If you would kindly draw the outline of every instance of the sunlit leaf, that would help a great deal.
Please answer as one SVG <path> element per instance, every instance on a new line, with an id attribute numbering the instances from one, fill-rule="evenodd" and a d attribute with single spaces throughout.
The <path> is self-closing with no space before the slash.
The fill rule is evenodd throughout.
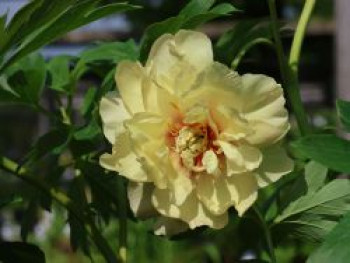
<path id="1" fill-rule="evenodd" d="M 337 108 L 339 117 L 346 130 L 350 132 L 350 102 L 348 101 L 341 100 L 337 100 Z"/>
<path id="2" fill-rule="evenodd" d="M 328 262 L 337 263 L 344 263 L 349 261 L 350 255 L 349 242 L 350 244 L 350 213 L 347 213 L 341 221 L 334 228 L 326 237 L 323 243 L 315 252 L 311 254 L 310 258 L 307 261 L 307 263 L 330 263 Z"/>

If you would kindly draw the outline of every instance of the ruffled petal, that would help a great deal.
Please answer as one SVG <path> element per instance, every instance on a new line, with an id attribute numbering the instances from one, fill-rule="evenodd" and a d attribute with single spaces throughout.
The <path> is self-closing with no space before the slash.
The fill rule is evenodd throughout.
<path id="1" fill-rule="evenodd" d="M 238 203 L 239 199 L 239 194 L 237 190 L 235 185 L 231 183 L 231 181 L 227 180 L 227 177 L 222 176 L 216 177 L 208 174 L 204 174 L 199 176 L 196 180 L 196 191 L 198 198 L 206 207 L 211 213 L 218 215 L 225 213 L 229 207 Z"/>
<path id="2" fill-rule="evenodd" d="M 227 174 L 229 177 L 233 174 L 244 173 L 242 172 L 252 171 L 257 168 L 258 168 L 262 161 L 262 155 L 259 149 L 245 144 L 237 145 L 223 141 L 217 141 L 223 151 L 226 158 Z"/>
<path id="3" fill-rule="evenodd" d="M 237 211 L 239 216 L 242 216 L 253 204 L 256 200 L 258 195 L 258 191 L 257 193 L 258 188 L 257 181 L 254 174 L 250 173 L 246 173 L 244 174 L 237 174 L 227 178 L 227 182 L 230 186 L 234 186 L 237 191 L 238 195 L 238 201 L 235 205 L 235 207 Z"/>
<path id="4" fill-rule="evenodd" d="M 252 144 L 271 144 L 276 142 L 282 138 L 286 134 L 289 129 L 288 117 L 288 113 L 284 106 L 285 104 L 285 100 L 283 96 L 283 91 L 280 85 L 275 82 L 275 80 L 264 75 L 246 74 L 242 76 L 243 87 L 240 91 L 240 96 L 242 100 L 242 105 L 240 110 L 245 119 L 248 120 L 250 126 L 254 129 L 255 133 L 246 138 Z"/>
<path id="5" fill-rule="evenodd" d="M 209 212 L 201 203 L 197 198 L 195 193 L 192 193 L 181 206 L 174 205 L 173 200 L 173 193 L 167 190 L 155 189 L 154 193 L 152 197 L 152 202 L 158 212 L 159 212 L 165 216 L 170 217 L 181 219 L 187 223 L 191 229 L 201 226 L 205 225 L 210 227 L 218 229 L 223 228 L 227 224 L 228 220 L 228 214 L 226 213 L 219 215 L 215 215 Z"/>
<path id="6" fill-rule="evenodd" d="M 169 157 L 169 151 L 165 144 L 165 134 L 167 125 L 161 117 L 157 115 L 149 113 L 137 113 L 130 119 L 125 122 L 125 126 L 130 134 L 132 148 L 135 153 L 142 161 L 142 163 L 149 177 L 159 188 L 167 188 L 167 178 L 166 176 L 171 168 Z"/>
<path id="7" fill-rule="evenodd" d="M 142 87 L 142 83 L 145 76 L 144 68 L 142 66 L 139 62 L 123 61 L 118 64 L 115 77 L 118 89 L 126 108 L 130 114 L 134 114 L 138 112 L 143 112 L 145 111 L 143 99 Z"/>
<path id="8" fill-rule="evenodd" d="M 154 189 L 154 185 L 151 183 L 139 183 L 129 182 L 127 192 L 130 205 L 131 209 L 136 217 L 143 219 L 145 219 L 159 215 L 158 213 L 153 206 L 152 202 L 151 201 L 151 197 Z"/>
<path id="9" fill-rule="evenodd" d="M 178 219 L 161 216 L 157 220 L 154 226 L 154 234 L 159 235 L 172 236 L 188 230 L 189 226 L 184 222 Z"/>
<path id="10" fill-rule="evenodd" d="M 290 173 L 294 168 L 294 164 L 292 160 L 288 156 L 285 150 L 281 146 L 277 145 L 272 146 L 268 147 L 263 150 L 263 160 L 261 165 L 257 171 L 257 179 L 259 187 L 264 187 L 280 179 L 284 175 Z"/>
<path id="11" fill-rule="evenodd" d="M 114 144 L 116 136 L 125 131 L 123 124 L 124 121 L 130 118 L 130 114 L 125 109 L 123 101 L 118 97 L 117 92 L 109 92 L 101 99 L 100 106 L 99 111 L 100 109 L 100 114 L 102 119 L 103 127 L 103 131 L 105 136 L 111 144 Z"/>
<path id="12" fill-rule="evenodd" d="M 235 91 L 236 89 L 240 89 L 242 85 L 241 78 L 238 74 L 222 64 L 215 62 L 208 67 L 199 75 L 195 84 L 189 91 L 183 94 L 182 99 L 183 104 L 185 109 L 189 109 L 195 105 L 201 105 L 209 108 L 210 109 L 214 109 L 220 105 L 224 105 L 228 107 L 234 107 L 240 103 L 240 99 L 237 95 Z"/>
<path id="13" fill-rule="evenodd" d="M 153 45 L 146 65 L 147 68 L 151 68 L 151 75 L 160 86 L 167 89 L 171 93 L 180 93 L 184 90 L 188 89 L 195 80 L 196 79 L 196 75 L 213 62 L 213 56 L 211 43 L 209 38 L 205 35 L 199 32 L 181 30 L 174 35 L 166 34 L 157 39 Z"/>
<path id="14" fill-rule="evenodd" d="M 112 154 L 108 154 L 106 153 L 100 156 L 100 165 L 106 169 L 116 171 L 127 178 L 132 181 L 139 182 L 145 182 L 149 180 L 147 174 L 143 168 L 141 163 L 139 159 L 134 153 L 131 148 L 130 138 L 127 132 L 125 132 L 118 135 L 112 150 Z"/>

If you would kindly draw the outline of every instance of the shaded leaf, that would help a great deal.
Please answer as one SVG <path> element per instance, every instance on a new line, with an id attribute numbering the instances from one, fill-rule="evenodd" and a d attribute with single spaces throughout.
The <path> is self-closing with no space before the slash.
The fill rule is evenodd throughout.
<path id="1" fill-rule="evenodd" d="M 20 242 L 1 242 L 0 245 L 0 261 L 4 263 L 45 263 L 45 256 L 43 252 L 36 246 L 28 243 Z"/>
<path id="2" fill-rule="evenodd" d="M 314 192 L 323 186 L 326 180 L 327 175 L 328 171 L 327 167 L 323 166 L 323 165 L 313 161 L 310 161 L 305 167 L 305 179 L 307 183 L 308 189 L 308 193 Z"/>
<path id="3" fill-rule="evenodd" d="M 68 93 L 70 92 L 70 62 L 72 58 L 69 56 L 57 56 L 52 59 L 49 62 L 47 67 L 49 72 L 51 76 L 51 83 L 50 88 L 61 92 Z"/>
<path id="4" fill-rule="evenodd" d="M 341 100 L 337 100 L 337 102 L 336 104 L 339 117 L 346 130 L 350 132 L 350 102 L 348 101 Z"/>
<path id="5" fill-rule="evenodd" d="M 317 134 L 304 137 L 293 143 L 292 144 L 296 151 L 298 153 L 302 156 L 316 161 L 336 171 L 350 173 L 350 142 L 340 138 L 335 135 L 321 134 Z"/>

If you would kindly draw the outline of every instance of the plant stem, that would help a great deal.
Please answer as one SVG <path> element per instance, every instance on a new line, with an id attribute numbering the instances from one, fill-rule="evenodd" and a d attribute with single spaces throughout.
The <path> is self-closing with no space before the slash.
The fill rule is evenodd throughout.
<path id="1" fill-rule="evenodd" d="M 42 181 L 28 174 L 25 168 L 21 167 L 13 161 L 5 157 L 0 157 L 0 167 L 6 171 L 12 174 L 36 188 L 49 196 L 60 204 L 64 207 L 76 217 L 83 225 L 86 229 L 90 237 L 99 249 L 105 258 L 109 263 L 117 263 L 117 259 L 116 259 L 112 250 L 96 226 L 93 220 L 85 215 L 85 212 L 79 207 L 63 192 L 57 189 L 51 188 Z"/>
<path id="2" fill-rule="evenodd" d="M 313 9 L 315 5 L 315 0 L 306 0 L 295 32 L 292 44 L 289 60 L 289 64 L 292 71 L 296 74 L 298 73 L 298 67 L 300 56 L 302 44 L 305 36 L 307 26 L 311 16 Z"/>
<path id="3" fill-rule="evenodd" d="M 120 214 L 118 215 L 120 216 L 119 221 L 119 257 L 122 263 L 128 262 L 127 261 L 127 198 L 126 187 L 123 178 L 119 177 L 118 180 L 118 206 Z"/>
<path id="4" fill-rule="evenodd" d="M 302 104 L 298 80 L 297 70 L 293 71 L 287 61 L 283 49 L 283 47 L 278 27 L 278 20 L 276 8 L 276 0 L 268 0 L 268 4 L 272 23 L 272 27 L 273 35 L 275 42 L 277 53 L 281 74 L 282 79 L 288 99 L 296 118 L 299 128 L 301 135 L 308 135 L 311 131 L 308 122 L 307 116 L 305 112 L 304 108 Z M 295 47 L 294 50 L 300 50 L 301 46 L 299 48 Z M 298 35 L 306 33 L 305 32 L 298 33 Z M 295 62 L 294 65 L 298 65 L 298 61 Z M 297 60 L 299 60 L 299 56 L 297 56 Z M 300 38 L 300 36 L 297 37 Z"/>
<path id="5" fill-rule="evenodd" d="M 270 255 L 271 263 L 277 263 L 272 240 L 271 234 L 269 228 L 266 223 L 259 209 L 255 206 L 253 206 L 253 209 L 257 216 L 260 223 L 261 227 L 264 232 L 264 237 L 265 235 L 267 248 L 269 255 Z"/>

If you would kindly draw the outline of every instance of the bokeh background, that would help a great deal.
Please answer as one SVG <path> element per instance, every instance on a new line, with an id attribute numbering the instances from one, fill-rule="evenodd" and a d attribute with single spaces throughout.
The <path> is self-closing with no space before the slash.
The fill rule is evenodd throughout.
<path id="1" fill-rule="evenodd" d="M 300 71 L 301 95 L 314 126 L 331 127 L 335 126 L 335 97 L 350 99 L 350 0 L 318 0 L 314 13 L 306 35 L 301 61 Z M 246 237 L 232 234 L 237 225 L 233 223 L 223 231 L 209 232 L 200 239 L 193 235 L 184 240 L 168 240 L 154 236 L 147 231 L 151 228 L 145 223 L 131 222 L 129 239 L 130 253 L 130 262 L 221 262 L 221 255 L 224 254 L 224 262 L 232 262 L 238 255 L 248 260 L 251 256 L 250 251 L 240 251 L 240 244 Z M 144 6 L 140 10 L 105 18 L 68 34 L 40 51 L 46 59 L 63 54 L 75 56 L 94 43 L 108 41 L 123 41 L 132 38 L 138 43 L 145 28 L 152 23 L 176 15 L 188 1 L 182 0 L 132 0 L 128 2 Z M 7 106 L 0 108 L 0 153 L 20 162 L 34 141 L 48 129 L 48 120 L 25 108 Z M 45 251 L 48 263 L 71 262 L 91 262 L 81 252 L 74 253 L 69 244 L 69 228 L 65 221 L 65 214 L 58 206 L 50 212 L 37 212 L 36 220 L 30 223 L 33 230 L 30 240 L 40 246 Z M 245 11 L 240 14 L 217 20 L 198 29 L 204 32 L 215 42 L 221 34 L 231 28 L 241 19 L 261 19 L 269 17 L 266 1 L 258 0 L 232 0 L 233 5 Z M 274 51 L 267 46 L 257 46 L 248 52 L 238 69 L 240 73 L 250 72 L 267 74 L 280 80 L 279 71 Z M 25 221 L 21 204 L 22 200 L 18 200 L 18 205 L 14 204 L 9 208 L 0 210 L 0 240 L 13 241 L 20 239 L 20 226 Z M 304 1 L 300 0 L 279 0 L 278 11 L 286 27 L 283 37 L 285 48 L 289 48 L 292 38 L 292 33 Z M 304 262 L 304 255 L 315 245 L 311 244 L 288 243 L 276 250 L 281 262 Z M 13 191 L 26 191 L 25 187 L 15 178 L 0 172 L 0 196 Z M 7 12 L 10 18 L 28 0 L 0 0 L 0 14 Z M 86 76 L 80 85 L 81 96 L 75 96 L 74 105 L 79 105 L 89 83 L 94 81 L 95 76 L 91 74 Z M 116 238 L 117 224 L 112 220 L 105 234 L 112 240 Z M 48 88 L 41 102 L 48 110 L 53 103 Z M 95 262 L 103 262 L 98 255 L 94 255 Z M 250 233 L 254 236 L 254 229 L 250 229 Z M 217 59 L 225 59 L 224 55 Z"/>

